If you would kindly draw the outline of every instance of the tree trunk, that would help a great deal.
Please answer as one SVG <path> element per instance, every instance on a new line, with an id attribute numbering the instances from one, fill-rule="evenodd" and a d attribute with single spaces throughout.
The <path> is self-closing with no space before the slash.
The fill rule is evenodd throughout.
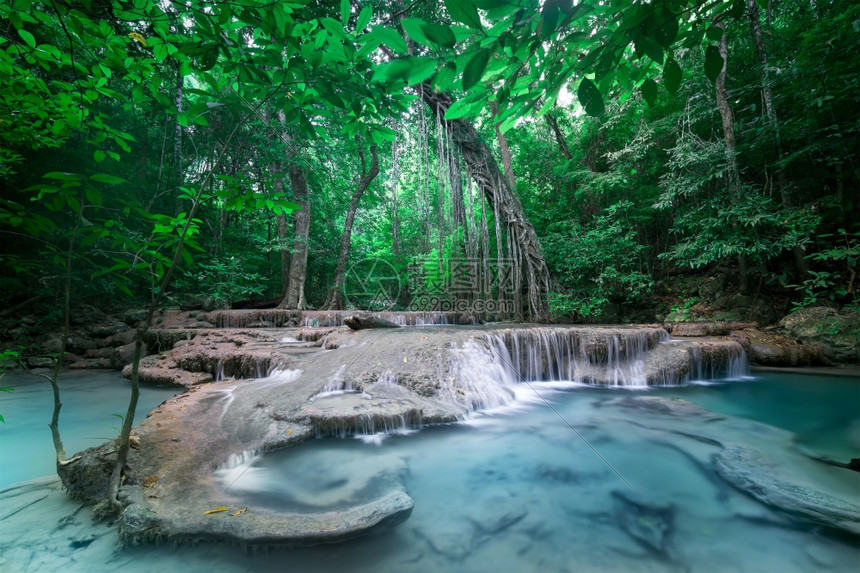
<path id="1" fill-rule="evenodd" d="M 759 6 L 756 0 L 746 0 L 747 12 L 749 20 L 751 33 L 755 44 L 760 70 L 762 102 L 771 130 L 775 154 L 778 160 L 782 160 L 782 153 L 781 136 L 777 112 L 773 102 L 766 44 L 761 26 Z M 776 174 L 782 205 L 786 208 L 791 207 L 792 201 L 784 170 L 777 165 Z M 792 249 L 796 264 L 802 281 L 809 277 L 809 264 L 805 257 L 805 253 L 800 245 L 795 245 Z"/>
<path id="2" fill-rule="evenodd" d="M 551 129 L 561 152 L 567 160 L 573 159 L 570 151 L 567 143 L 555 117 L 550 113 L 548 113 L 544 116 L 547 123 Z"/>
<path id="3" fill-rule="evenodd" d="M 292 250 L 292 255 L 289 266 L 288 283 L 284 298 L 279 308 L 306 309 L 307 305 L 305 298 L 304 288 L 307 272 L 308 240 L 310 221 L 310 204 L 307 178 L 304 168 L 292 164 L 289 170 L 289 175 L 294 198 L 301 207 L 294 215 L 295 237 Z M 282 256 L 282 265 L 285 261 L 285 252 Z"/>
<path id="4" fill-rule="evenodd" d="M 528 304 L 527 317 L 532 320 L 541 320 L 546 316 L 547 308 L 546 296 L 549 288 L 549 272 L 535 230 L 527 218 L 521 203 L 506 182 L 492 153 L 471 124 L 461 119 L 443 121 L 464 160 L 469 176 L 473 178 L 486 199 L 513 234 L 519 248 Z M 435 92 L 427 83 L 420 90 L 424 100 L 432 109 L 443 117 L 453 102 L 448 94 Z"/>
<path id="5" fill-rule="evenodd" d="M 351 242 L 352 229 L 359 202 L 366 189 L 379 173 L 378 157 L 376 144 L 372 144 L 370 148 L 371 154 L 371 164 L 369 170 L 367 168 L 364 153 L 358 141 L 358 152 L 360 157 L 361 171 L 357 185 L 351 199 L 344 226 L 344 230 L 341 240 L 339 256 L 333 284 L 324 307 L 327 310 L 339 310 L 345 308 L 344 286 L 346 270 Z"/>
<path id="6" fill-rule="evenodd" d="M 511 191 L 516 192 L 516 180 L 512 164 L 512 157 L 506 136 L 499 130 L 500 122 L 494 122 L 494 129 L 500 150 L 506 181 Z M 498 108 L 495 101 L 491 101 L 490 106 L 494 120 L 498 113 Z"/>
<path id="7" fill-rule="evenodd" d="M 398 194 L 398 190 L 400 175 L 400 154 L 395 135 L 395 139 L 392 143 L 392 172 L 390 184 L 391 184 L 392 230 L 392 249 L 396 262 L 400 263 L 401 259 L 400 244 L 400 239 Z M 398 132 L 397 127 L 395 124 L 395 132 Z"/>
<path id="8" fill-rule="evenodd" d="M 736 142 L 734 132 L 734 122 L 732 110 L 728 100 L 726 85 L 727 63 L 728 56 L 727 51 L 727 37 L 724 24 L 721 20 L 717 20 L 714 25 L 723 31 L 719 45 L 719 51 L 723 61 L 722 69 L 716 80 L 715 90 L 717 105 L 720 113 L 725 143 L 726 168 L 729 197 L 738 198 L 740 194 L 740 179 L 736 155 Z M 742 253 L 738 258 L 740 288 L 741 294 L 748 294 L 750 289 L 748 273 L 748 257 Z"/>
<path id="9" fill-rule="evenodd" d="M 183 110 L 184 84 L 184 78 L 179 72 L 177 63 L 177 76 L 175 94 L 175 103 L 177 110 L 177 115 L 174 120 L 174 133 L 173 164 L 174 174 L 173 178 L 174 208 L 174 214 L 178 215 L 183 212 L 182 195 L 179 189 L 183 182 L 182 157 L 182 126 L 179 121 L 179 115 Z"/>

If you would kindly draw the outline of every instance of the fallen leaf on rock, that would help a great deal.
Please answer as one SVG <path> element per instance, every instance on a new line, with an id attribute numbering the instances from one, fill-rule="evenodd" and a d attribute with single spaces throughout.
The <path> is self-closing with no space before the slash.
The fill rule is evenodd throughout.
<path id="1" fill-rule="evenodd" d="M 222 506 L 217 508 L 209 510 L 204 511 L 204 515 L 206 515 L 223 512 L 228 511 L 227 507 Z"/>
<path id="2" fill-rule="evenodd" d="M 403 362 L 406 363 L 407 361 L 407 357 L 404 357 Z"/>
<path id="3" fill-rule="evenodd" d="M 237 516 L 247 511 L 247 507 L 246 507 L 231 513 L 231 516 Z"/>
<path id="4" fill-rule="evenodd" d="M 288 430 L 287 433 L 288 435 L 292 435 L 293 431 L 294 430 Z"/>
<path id="5" fill-rule="evenodd" d="M 139 449 L 140 447 L 140 438 L 137 436 L 130 436 L 129 439 L 129 444 L 131 448 L 135 449 Z"/>
<path id="6" fill-rule="evenodd" d="M 149 487 L 159 480 L 158 476 L 152 475 L 154 476 L 149 476 L 144 478 L 143 483 L 144 487 Z"/>

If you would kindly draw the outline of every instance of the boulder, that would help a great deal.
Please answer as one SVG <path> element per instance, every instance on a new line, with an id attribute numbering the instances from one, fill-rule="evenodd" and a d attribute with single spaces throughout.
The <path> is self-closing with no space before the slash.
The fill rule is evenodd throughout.
<path id="1" fill-rule="evenodd" d="M 100 338 L 106 338 L 128 329 L 128 327 L 125 323 L 113 320 L 105 323 L 93 325 L 90 328 L 90 334 L 95 337 Z"/>
<path id="2" fill-rule="evenodd" d="M 835 309 L 827 307 L 810 307 L 795 311 L 784 317 L 780 322 L 780 326 L 791 336 L 807 344 L 815 344 L 823 348 L 828 357 L 837 362 L 841 363 L 856 364 L 860 363 L 860 312 L 840 312 Z"/>
<path id="3" fill-rule="evenodd" d="M 49 357 L 33 356 L 27 359 L 27 363 L 30 367 L 35 368 L 54 368 L 54 359 Z"/>
<path id="4" fill-rule="evenodd" d="M 146 320 L 148 316 L 148 310 L 144 308 L 138 309 L 129 309 L 124 312 L 123 313 L 121 318 L 124 323 L 131 326 L 135 326 L 139 323 Z"/>
<path id="5" fill-rule="evenodd" d="M 828 364 L 825 349 L 816 345 L 802 344 L 791 338 L 775 332 L 765 332 L 750 328 L 732 332 L 730 338 L 739 342 L 747 353 L 752 364 L 764 366 L 779 366 L 788 367 L 822 365 Z"/>
<path id="6" fill-rule="evenodd" d="M 135 343 L 133 342 L 113 349 L 110 358 L 112 368 L 119 370 L 122 370 L 124 366 L 133 363 L 135 351 Z M 146 356 L 147 352 L 146 344 L 142 346 L 141 356 Z"/>

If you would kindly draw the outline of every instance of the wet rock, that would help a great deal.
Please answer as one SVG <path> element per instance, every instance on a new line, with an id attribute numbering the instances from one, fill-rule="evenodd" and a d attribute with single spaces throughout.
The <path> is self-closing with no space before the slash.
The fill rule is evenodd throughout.
<path id="1" fill-rule="evenodd" d="M 98 348 L 98 341 L 86 336 L 76 334 L 69 337 L 67 340 L 66 350 L 74 353 L 83 354 L 88 350 Z"/>
<path id="2" fill-rule="evenodd" d="M 424 538 L 433 551 L 447 558 L 452 561 L 458 562 L 463 560 L 473 551 L 474 541 L 474 529 L 460 524 L 454 523 L 448 525 L 448 529 L 436 530 L 423 530 L 416 532 L 419 536 Z"/>
<path id="3" fill-rule="evenodd" d="M 766 456 L 756 449 L 738 445 L 730 445 L 714 456 L 713 462 L 718 475 L 736 488 L 749 494 L 765 504 L 780 510 L 797 520 L 821 524 L 860 536 L 860 507 L 804 485 L 792 481 Z"/>
<path id="4" fill-rule="evenodd" d="M 570 484 L 575 484 L 580 482 L 580 476 L 570 468 L 565 466 L 555 466 L 547 464 L 540 464 L 535 470 L 534 475 L 539 479 L 561 483 Z"/>
<path id="5" fill-rule="evenodd" d="M 136 331 L 131 329 L 128 329 L 114 334 L 103 340 L 103 346 L 122 346 L 134 342 L 136 335 Z"/>
<path id="6" fill-rule="evenodd" d="M 833 360 L 841 363 L 856 364 L 860 363 L 860 312 L 839 312 L 835 309 L 827 307 L 812 307 L 795 311 L 784 317 L 780 322 L 780 326 L 787 331 L 789 335 L 805 343 L 818 345 L 824 348 L 824 352 Z"/>
<path id="7" fill-rule="evenodd" d="M 104 312 L 90 305 L 85 304 L 81 304 L 72 309 L 70 320 L 71 324 L 75 326 L 84 326 L 88 328 L 94 325 L 104 323 L 111 320 Z"/>
<path id="8" fill-rule="evenodd" d="M 698 296 L 707 302 L 712 302 L 718 299 L 722 294 L 726 286 L 727 279 L 725 274 L 718 274 L 714 276 L 707 277 L 700 282 L 698 288 Z"/>
<path id="9" fill-rule="evenodd" d="M 775 322 L 778 317 L 774 308 L 765 300 L 739 294 L 737 295 L 720 297 L 711 305 L 715 310 L 713 317 L 716 321 L 733 322 L 754 322 L 760 325 L 767 325 Z"/>
<path id="10" fill-rule="evenodd" d="M 86 351 L 84 354 L 84 358 L 90 359 L 95 358 L 110 358 L 114 351 L 114 348 L 110 347 L 105 348 L 91 349 Z"/>
<path id="11" fill-rule="evenodd" d="M 689 322 L 691 323 L 671 324 L 666 324 L 667 330 L 674 336 L 681 337 L 725 336 L 735 330 L 755 327 L 754 323 L 742 322 Z"/>
<path id="12" fill-rule="evenodd" d="M 630 490 L 614 490 L 611 494 L 615 503 L 615 513 L 620 527 L 638 542 L 657 555 L 665 558 L 669 556 L 671 539 L 673 532 L 676 507 L 670 500 L 658 499 Z"/>
<path id="13" fill-rule="evenodd" d="M 54 358 L 33 356 L 28 358 L 27 359 L 27 363 L 30 367 L 37 368 L 54 368 Z"/>
<path id="14" fill-rule="evenodd" d="M 373 316 L 357 314 L 344 318 L 343 321 L 346 326 L 353 330 L 357 330 L 377 328 L 399 328 L 399 325 L 385 319 Z"/>
<path id="15" fill-rule="evenodd" d="M 774 332 L 764 332 L 754 329 L 746 329 L 737 331 L 731 333 L 730 338 L 737 341 L 742 345 L 749 356 L 751 363 L 764 366 L 805 366 L 826 364 L 825 352 L 823 348 L 813 345 L 799 343 L 795 340 L 784 335 Z"/>
<path id="16" fill-rule="evenodd" d="M 139 323 L 146 320 L 148 317 L 148 310 L 144 308 L 140 309 L 129 309 L 122 313 L 121 319 L 124 323 L 131 326 L 135 326 Z"/>
<path id="17" fill-rule="evenodd" d="M 117 321 L 111 321 L 106 323 L 93 325 L 90 328 L 90 334 L 97 338 L 106 338 L 121 332 L 128 330 L 128 326 L 125 323 Z"/>
<path id="18" fill-rule="evenodd" d="M 114 369 L 121 370 L 125 365 L 133 363 L 136 343 L 133 342 L 113 349 L 109 358 Z M 145 356 L 147 353 L 146 345 L 143 345 L 141 351 L 141 356 Z"/>
<path id="19" fill-rule="evenodd" d="M 488 499 L 482 499 L 474 504 L 481 512 L 471 514 L 469 518 L 480 532 L 489 535 L 498 533 L 514 525 L 527 516 L 528 512 L 524 505 L 504 496 L 495 496 Z"/>

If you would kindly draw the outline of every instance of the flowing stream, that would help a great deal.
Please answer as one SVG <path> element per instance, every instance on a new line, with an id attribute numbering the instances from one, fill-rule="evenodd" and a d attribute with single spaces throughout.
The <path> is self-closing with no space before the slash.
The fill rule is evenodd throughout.
<path id="1" fill-rule="evenodd" d="M 264 506 L 300 511 L 332 510 L 373 496 L 393 482 L 401 484 L 416 503 L 411 518 L 396 527 L 340 545 L 259 552 L 221 545 L 194 547 L 121 546 L 111 525 L 93 521 L 90 511 L 64 496 L 54 478 L 32 479 L 50 474 L 52 453 L 47 423 L 50 401 L 48 384 L 30 385 L 13 399 L 0 394 L 0 411 L 7 420 L 0 430 L 4 490 L 0 490 L 0 570 L 7 572 L 195 571 L 420 572 L 605 572 L 771 572 L 854 571 L 860 563 L 858 539 L 792 521 L 727 485 L 705 464 L 714 446 L 682 436 L 687 420 L 670 421 L 659 431 L 611 406 L 612 398 L 648 395 L 687 400 L 719 413 L 755 420 L 797 433 L 797 443 L 833 458 L 857 457 L 860 447 L 860 386 L 853 380 L 769 373 L 747 379 L 672 387 L 597 387 L 566 381 L 540 382 L 518 386 L 515 400 L 502 407 L 474 415 L 464 422 L 408 432 L 315 440 L 259 458 L 251 456 L 216 474 L 223 486 L 246 501 L 249 512 Z M 73 389 L 66 392 L 64 419 L 69 452 L 111 437 L 128 390 L 117 374 L 77 375 Z M 633 513 L 629 501 L 644 497 L 673 512 Z M 147 389 L 143 412 L 177 391 Z M 837 481 L 858 485 L 854 502 L 860 501 L 860 483 L 851 471 L 834 469 Z M 646 536 L 657 531 L 658 543 Z M 33 480 L 7 487 L 11 481 Z M 601 460 L 583 438 L 609 463 Z"/>

